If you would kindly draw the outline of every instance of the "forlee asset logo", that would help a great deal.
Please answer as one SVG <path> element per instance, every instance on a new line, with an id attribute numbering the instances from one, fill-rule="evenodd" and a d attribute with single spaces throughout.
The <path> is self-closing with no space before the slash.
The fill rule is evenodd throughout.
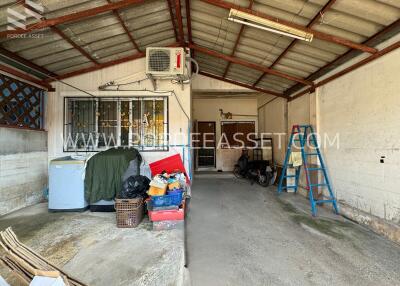
<path id="1" fill-rule="evenodd" d="M 25 34 L 11 33 L 14 31 L 21 30 L 27 30 L 27 20 L 30 18 L 34 18 L 38 23 L 43 18 L 44 8 L 42 4 L 38 2 L 35 2 L 31 0 L 21 0 L 23 1 L 18 1 L 16 5 L 12 7 L 7 8 L 7 30 L 11 32 L 7 37 L 17 38 L 34 37 L 39 38 L 41 34 L 29 34 L 28 36 Z"/>

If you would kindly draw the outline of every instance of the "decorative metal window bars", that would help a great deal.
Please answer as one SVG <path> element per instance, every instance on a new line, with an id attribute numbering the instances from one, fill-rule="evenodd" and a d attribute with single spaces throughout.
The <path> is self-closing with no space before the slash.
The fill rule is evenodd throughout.
<path id="1" fill-rule="evenodd" d="M 86 152 L 99 151 L 116 146 L 127 147 L 135 147 L 142 151 L 168 151 L 168 97 L 163 96 L 161 97 L 124 97 L 120 98 L 110 97 L 66 97 L 64 104 L 64 151 Z"/>

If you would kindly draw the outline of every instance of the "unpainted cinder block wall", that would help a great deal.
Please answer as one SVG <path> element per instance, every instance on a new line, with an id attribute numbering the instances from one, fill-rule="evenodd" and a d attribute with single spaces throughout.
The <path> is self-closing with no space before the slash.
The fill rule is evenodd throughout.
<path id="1" fill-rule="evenodd" d="M 47 132 L 0 127 L 0 215 L 2 215 L 27 206 L 40 202 L 43 198 L 44 191 L 47 185 L 48 177 L 47 137 Z"/>

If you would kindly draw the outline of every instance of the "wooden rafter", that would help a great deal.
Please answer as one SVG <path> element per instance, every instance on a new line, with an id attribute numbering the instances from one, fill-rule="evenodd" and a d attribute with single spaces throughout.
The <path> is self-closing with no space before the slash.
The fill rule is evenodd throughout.
<path id="1" fill-rule="evenodd" d="M 245 26 L 246 25 L 241 25 L 241 27 L 236 40 L 233 48 L 231 54 L 231 56 L 234 56 L 238 45 L 242 34 L 244 30 Z M 224 72 L 223 77 L 225 78 L 229 70 L 231 63 L 232 62 L 228 62 L 228 63 Z M 250 0 L 250 2 L 248 8 L 249 9 L 251 9 L 253 5 L 254 1 L 255 0 Z"/>
<path id="2" fill-rule="evenodd" d="M 277 18 L 261 12 L 251 10 L 244 7 L 220 0 L 200 0 L 213 5 L 219 7 L 226 9 L 234 9 L 257 16 L 262 18 L 282 24 L 300 30 L 313 34 L 316 38 L 341 45 L 349 47 L 353 49 L 358 49 L 364 52 L 372 53 L 376 53 L 377 51 L 376 49 L 363 44 L 359 44 L 341 37 L 325 33 L 302 26 L 282 19 Z"/>
<path id="3" fill-rule="evenodd" d="M 101 6 L 69 14 L 54 18 L 42 20 L 42 21 L 28 25 L 27 25 L 25 29 L 18 29 L 11 31 L 0 31 L 0 38 L 12 34 L 23 34 L 28 33 L 32 31 L 50 27 L 53 26 L 69 22 L 73 22 L 81 20 L 98 15 L 99 14 L 127 7 L 131 5 L 143 3 L 146 0 L 123 0 L 118 2 L 106 4 Z"/>
<path id="4" fill-rule="evenodd" d="M 184 32 L 183 28 L 183 24 L 182 17 L 180 0 L 175 0 L 175 8 L 176 16 L 178 24 L 179 38 L 179 42 L 182 47 L 185 45 Z"/>
<path id="5" fill-rule="evenodd" d="M 281 93 L 261 88 L 251 86 L 251 85 L 235 81 L 231 80 L 209 73 L 201 71 L 198 73 L 207 77 L 213 78 L 219 80 L 236 85 L 243 87 L 260 92 L 273 95 L 279 97 L 281 97 L 287 99 L 287 97 Z"/>
<path id="6" fill-rule="evenodd" d="M 337 0 L 329 0 L 321 9 L 310 22 L 306 27 L 311 28 L 314 24 L 318 22 L 321 17 L 330 9 Z M 276 59 L 269 67 L 269 68 L 273 68 L 289 51 L 298 41 L 299 40 L 295 39 L 290 44 Z M 264 72 L 257 80 L 253 85 L 256 86 L 262 79 L 266 74 Z"/>
<path id="7" fill-rule="evenodd" d="M 227 55 L 202 47 L 198 46 L 194 44 L 189 44 L 189 47 L 195 50 L 209 55 L 218 58 L 237 64 L 248 67 L 248 68 L 257 70 L 271 74 L 283 78 L 304 84 L 304 85 L 308 85 L 312 86 L 314 84 L 310 81 L 309 81 L 293 76 L 286 74 L 276 70 L 270 69 L 267 67 L 257 64 L 253 63 L 234 57 Z"/>
<path id="8" fill-rule="evenodd" d="M 115 17 L 116 17 L 123 28 L 126 34 L 129 38 L 131 42 L 135 48 L 138 52 L 141 52 L 141 50 L 133 37 L 131 33 L 128 29 L 118 10 L 112 10 L 113 13 Z M 106 0 L 109 2 L 107 3 L 112 3 L 111 0 Z"/>

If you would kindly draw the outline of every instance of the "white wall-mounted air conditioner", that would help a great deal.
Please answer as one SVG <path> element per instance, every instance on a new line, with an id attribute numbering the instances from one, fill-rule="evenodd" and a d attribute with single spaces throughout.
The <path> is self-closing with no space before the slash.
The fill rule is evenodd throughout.
<path id="1" fill-rule="evenodd" d="M 183 75 L 185 67 L 185 52 L 183 48 L 176 48 L 154 47 L 147 47 L 146 50 L 146 73 L 155 76 L 166 76 Z"/>

